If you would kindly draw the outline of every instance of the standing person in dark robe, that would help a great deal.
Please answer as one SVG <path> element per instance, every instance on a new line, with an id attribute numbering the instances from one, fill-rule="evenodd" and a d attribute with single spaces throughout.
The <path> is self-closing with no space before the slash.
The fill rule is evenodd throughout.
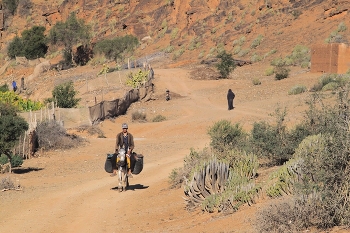
<path id="1" fill-rule="evenodd" d="M 228 110 L 232 110 L 234 108 L 233 105 L 233 99 L 235 98 L 235 94 L 233 93 L 231 89 L 229 89 L 227 95 L 228 106 Z"/>

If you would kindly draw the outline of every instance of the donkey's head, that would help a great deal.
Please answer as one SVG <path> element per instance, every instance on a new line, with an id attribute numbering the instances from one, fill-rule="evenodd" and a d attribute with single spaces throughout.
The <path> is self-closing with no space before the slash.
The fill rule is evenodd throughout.
<path id="1" fill-rule="evenodd" d="M 125 151 L 122 147 L 118 152 L 118 156 L 120 160 L 120 161 L 124 162 L 125 160 Z"/>

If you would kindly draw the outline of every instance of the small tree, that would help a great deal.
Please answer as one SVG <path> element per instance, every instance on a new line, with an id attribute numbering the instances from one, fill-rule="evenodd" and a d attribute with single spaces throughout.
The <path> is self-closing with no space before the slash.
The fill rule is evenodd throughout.
<path id="1" fill-rule="evenodd" d="M 47 52 L 48 48 L 47 43 L 47 39 L 45 35 L 44 36 L 45 28 L 46 27 L 38 26 L 33 26 L 32 28 L 28 30 L 24 30 L 22 33 L 22 37 L 21 38 L 17 36 L 13 39 L 9 45 L 8 50 L 8 56 L 13 59 L 17 56 L 24 56 L 28 59 L 34 59 L 40 57 L 44 57 Z"/>
<path id="2" fill-rule="evenodd" d="M 97 42 L 95 47 L 94 50 L 95 53 L 103 53 L 106 58 L 115 60 L 116 62 L 119 59 L 123 60 L 125 53 L 129 53 L 133 52 L 135 48 L 139 45 L 139 42 L 137 38 L 131 35 L 127 35 L 123 37 L 119 37 L 109 40 L 110 39 L 105 39 Z"/>
<path id="3" fill-rule="evenodd" d="M 65 64 L 70 65 L 72 64 L 73 52 L 73 48 L 76 44 L 81 43 L 84 45 L 88 45 L 91 35 L 89 26 L 85 24 L 84 20 L 78 19 L 73 11 L 65 22 L 59 22 L 54 25 L 50 31 L 49 35 L 49 39 L 52 44 L 64 45 L 64 55 L 65 61 L 64 59 Z"/>
<path id="4" fill-rule="evenodd" d="M 221 60 L 217 65 L 217 69 L 218 69 L 220 73 L 222 78 L 228 78 L 228 77 L 233 70 L 235 69 L 236 65 L 232 56 L 233 55 L 225 52 L 227 51 L 224 51 L 218 55 L 217 58 L 219 58 Z"/>
<path id="5" fill-rule="evenodd" d="M 8 158 L 10 160 L 10 164 L 12 164 L 12 155 L 11 151 L 17 143 L 21 134 L 28 130 L 28 123 L 22 117 L 17 115 L 17 109 L 13 105 L 7 104 L 0 102 L 0 133 L 1 131 L 0 138 L 0 155 L 5 154 Z"/>
<path id="6" fill-rule="evenodd" d="M 10 58 L 13 59 L 17 56 L 24 56 L 24 46 L 21 38 L 17 36 L 10 42 L 7 53 Z"/>
<path id="7" fill-rule="evenodd" d="M 76 98 L 77 91 L 74 88 L 73 83 L 71 80 L 70 82 L 64 83 L 57 86 L 56 85 L 54 89 L 52 92 L 52 98 L 48 98 L 45 102 L 50 102 L 54 101 L 58 107 L 65 108 L 73 108 L 77 106 L 80 100 L 80 98 Z"/>
<path id="8" fill-rule="evenodd" d="M 27 59 L 34 59 L 40 57 L 44 57 L 47 52 L 48 48 L 47 44 L 47 39 L 44 33 L 46 29 L 42 26 L 33 26 L 32 28 L 28 30 L 24 30 L 22 33 L 22 42 L 24 46 L 24 52 Z"/>

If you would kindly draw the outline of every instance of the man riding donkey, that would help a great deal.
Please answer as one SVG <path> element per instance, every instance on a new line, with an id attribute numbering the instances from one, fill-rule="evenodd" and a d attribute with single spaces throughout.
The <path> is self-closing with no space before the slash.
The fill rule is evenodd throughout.
<path id="1" fill-rule="evenodd" d="M 130 162 L 130 157 L 134 148 L 134 143 L 133 136 L 132 134 L 128 132 L 128 125 L 125 123 L 123 123 L 122 126 L 122 132 L 118 133 L 116 137 L 116 142 L 115 153 L 118 154 L 119 149 L 124 149 L 126 153 L 127 164 L 128 172 L 128 177 L 132 178 Z M 117 172 L 117 170 L 115 169 L 113 169 L 113 174 L 112 172 L 111 176 L 115 176 Z M 118 162 L 119 156 L 116 161 L 118 165 Z"/>

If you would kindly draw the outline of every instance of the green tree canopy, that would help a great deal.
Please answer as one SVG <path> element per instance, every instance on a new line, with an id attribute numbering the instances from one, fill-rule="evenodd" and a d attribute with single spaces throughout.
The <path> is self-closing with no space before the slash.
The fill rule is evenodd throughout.
<path id="1" fill-rule="evenodd" d="M 42 26 L 33 26 L 32 28 L 28 30 L 24 30 L 22 33 L 22 42 L 24 46 L 24 51 L 26 58 L 30 59 L 34 59 L 40 57 L 44 57 L 47 52 L 48 48 L 47 43 L 47 39 L 44 33 L 46 29 Z"/>
<path id="2" fill-rule="evenodd" d="M 17 56 L 24 56 L 28 59 L 34 59 L 40 57 L 44 57 L 47 52 L 48 48 L 47 43 L 47 39 L 45 35 L 44 36 L 45 28 L 46 27 L 38 26 L 33 26 L 32 28 L 28 30 L 24 30 L 22 33 L 22 37 L 21 38 L 17 36 L 13 39 L 9 45 L 8 50 L 8 56 L 13 59 Z"/>
<path id="3" fill-rule="evenodd" d="M 7 155 L 11 163 L 12 158 L 11 152 L 14 147 L 18 142 L 20 135 L 24 133 L 28 128 L 28 123 L 20 116 L 18 116 L 16 112 L 18 110 L 10 104 L 8 104 L 1 102 L 0 103 L 0 155 L 3 154 Z"/>
<path id="4" fill-rule="evenodd" d="M 218 69 L 222 77 L 223 78 L 227 78 L 234 69 L 235 69 L 236 65 L 232 56 L 232 54 L 230 54 L 225 51 L 216 56 L 220 59 L 220 61 L 217 65 L 217 69 Z"/>
<path id="5" fill-rule="evenodd" d="M 52 28 L 49 33 L 49 39 L 52 44 L 57 45 L 64 45 L 64 55 L 66 63 L 71 64 L 73 55 L 73 47 L 79 43 L 81 43 L 85 45 L 88 44 L 91 37 L 90 31 L 90 27 L 85 24 L 84 20 L 77 18 L 73 11 L 65 22 L 59 22 L 55 24 Z"/>
<path id="6" fill-rule="evenodd" d="M 117 59 L 123 59 L 125 54 L 125 53 L 129 53 L 134 51 L 134 50 L 139 44 L 139 42 L 137 38 L 131 35 L 126 35 L 126 36 L 114 38 L 115 39 L 107 39 L 99 41 L 96 44 L 94 50 L 95 53 L 100 53 L 104 54 L 106 58 L 111 59 L 117 61 Z"/>
<path id="7" fill-rule="evenodd" d="M 74 89 L 73 82 L 71 81 L 56 86 L 52 92 L 53 97 L 46 100 L 46 102 L 50 102 L 52 101 L 56 102 L 57 106 L 63 108 L 73 108 L 77 106 L 80 100 L 80 98 L 76 98 L 77 91 Z"/>
<path id="8" fill-rule="evenodd" d="M 22 41 L 20 37 L 17 36 L 10 42 L 7 53 L 10 58 L 13 59 L 17 56 L 24 56 L 24 46 Z"/>

